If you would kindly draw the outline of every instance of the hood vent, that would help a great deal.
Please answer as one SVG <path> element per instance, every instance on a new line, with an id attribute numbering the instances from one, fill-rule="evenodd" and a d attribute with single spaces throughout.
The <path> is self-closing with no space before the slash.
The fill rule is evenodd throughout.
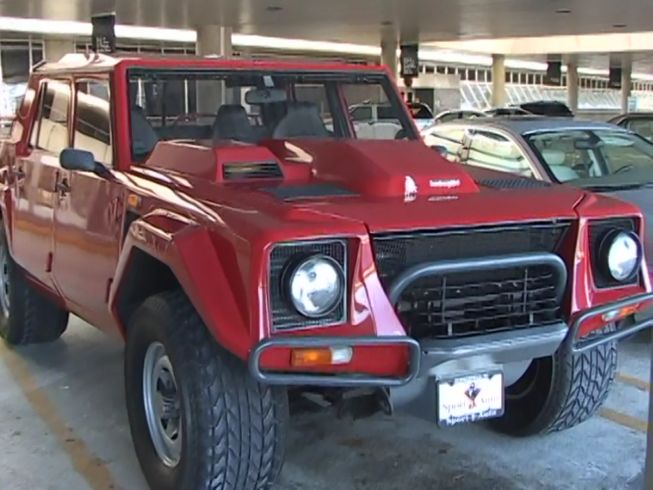
<path id="1" fill-rule="evenodd" d="M 549 183 L 528 178 L 518 177 L 510 177 L 506 178 L 501 178 L 479 179 L 475 181 L 479 185 L 495 189 L 520 189 L 541 188 L 550 187 Z"/>
<path id="2" fill-rule="evenodd" d="M 259 162 L 239 162 L 225 163 L 223 166 L 223 179 L 226 181 L 236 181 L 262 179 L 273 179 L 282 178 L 283 174 L 278 163 L 274 161 L 261 161 Z"/>

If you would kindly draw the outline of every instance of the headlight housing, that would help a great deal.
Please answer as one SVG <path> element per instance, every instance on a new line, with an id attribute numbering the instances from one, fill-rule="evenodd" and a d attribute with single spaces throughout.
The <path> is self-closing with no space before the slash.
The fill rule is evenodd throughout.
<path id="1" fill-rule="evenodd" d="M 632 280 L 639 270 L 642 258 L 642 246 L 638 236 L 629 231 L 620 230 L 616 229 L 606 234 L 602 240 L 599 249 L 599 255 L 600 265 L 604 273 L 619 283 L 623 283 Z"/>
<path id="2" fill-rule="evenodd" d="M 344 284 L 344 273 L 341 267 L 333 258 L 323 255 L 314 255 L 303 260 L 291 269 L 286 279 L 287 296 L 295 309 L 302 315 L 309 318 L 320 318 L 330 313 L 343 300 Z"/>

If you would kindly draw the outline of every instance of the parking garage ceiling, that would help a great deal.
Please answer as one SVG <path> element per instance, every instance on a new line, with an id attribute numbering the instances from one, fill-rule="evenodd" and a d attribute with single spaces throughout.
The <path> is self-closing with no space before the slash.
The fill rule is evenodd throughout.
<path id="1" fill-rule="evenodd" d="M 647 0 L 496 0 L 202 0 L 1 0 L 0 15 L 4 16 L 87 21 L 92 13 L 116 11 L 119 23 L 162 27 L 193 28 L 201 24 L 220 24 L 232 26 L 239 33 L 377 45 L 383 28 L 390 25 L 399 28 L 405 41 L 419 40 L 423 42 L 504 37 L 649 31 L 653 30 L 653 2 Z"/>

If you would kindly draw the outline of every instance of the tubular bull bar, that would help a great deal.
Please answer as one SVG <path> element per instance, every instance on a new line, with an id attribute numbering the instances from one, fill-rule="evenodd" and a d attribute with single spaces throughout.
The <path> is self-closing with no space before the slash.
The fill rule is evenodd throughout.
<path id="1" fill-rule="evenodd" d="M 579 315 L 570 326 L 563 323 L 495 333 L 460 339 L 428 340 L 419 342 L 412 338 L 404 336 L 376 337 L 349 337 L 305 336 L 269 338 L 259 343 L 252 352 L 249 359 L 249 370 L 254 379 L 264 384 L 281 385 L 340 387 L 383 387 L 394 388 L 404 386 L 419 377 L 427 376 L 430 369 L 449 361 L 483 355 L 490 356 L 497 362 L 506 362 L 531 359 L 551 355 L 562 346 L 574 354 L 581 353 L 606 343 L 622 339 L 653 326 L 653 317 L 641 320 L 613 332 L 577 339 L 578 334 L 583 323 L 595 317 L 618 309 L 645 303 L 653 304 L 653 293 L 646 293 L 588 310 Z M 301 373 L 268 371 L 261 369 L 260 360 L 266 350 L 278 348 L 355 347 L 358 346 L 406 346 L 409 351 L 409 360 L 406 375 L 399 377 L 376 376 L 360 373 Z"/>

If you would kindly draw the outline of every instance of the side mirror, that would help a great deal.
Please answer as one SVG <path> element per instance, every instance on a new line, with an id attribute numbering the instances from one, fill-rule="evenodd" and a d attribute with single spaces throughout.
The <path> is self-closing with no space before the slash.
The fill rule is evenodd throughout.
<path id="1" fill-rule="evenodd" d="M 441 156 L 446 157 L 447 157 L 448 153 L 448 151 L 446 147 L 441 145 L 434 145 L 430 147 L 441 155 Z"/>
<path id="2" fill-rule="evenodd" d="M 59 160 L 62 168 L 69 170 L 88 171 L 104 177 L 109 171 L 101 164 L 95 161 L 94 155 L 90 152 L 84 150 L 69 148 L 65 148 L 60 154 Z"/>

